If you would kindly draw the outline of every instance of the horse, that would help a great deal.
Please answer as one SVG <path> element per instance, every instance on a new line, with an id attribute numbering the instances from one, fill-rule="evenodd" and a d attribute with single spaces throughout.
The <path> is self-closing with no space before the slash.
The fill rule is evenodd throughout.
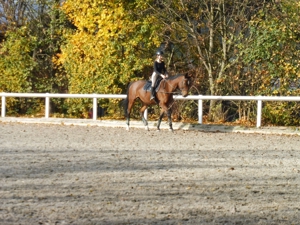
<path id="1" fill-rule="evenodd" d="M 151 81 L 141 80 L 134 81 L 129 84 L 127 90 L 127 94 L 126 98 L 124 102 L 124 106 L 126 122 L 126 130 L 129 130 L 130 122 L 130 116 L 131 110 L 134 104 L 136 99 L 140 99 L 142 103 L 142 107 L 140 109 L 140 115 L 142 119 L 145 129 L 149 131 L 148 122 L 144 116 L 144 111 L 149 107 L 147 106 L 158 104 L 160 107 L 160 114 L 158 120 L 157 126 L 157 130 L 159 131 L 161 122 L 164 115 L 166 113 L 168 118 L 169 130 L 173 131 L 171 115 L 171 108 L 174 102 L 173 95 L 178 88 L 180 90 L 183 97 L 186 97 L 192 84 L 192 77 L 187 74 L 179 74 L 171 77 L 159 80 L 160 82 L 159 86 L 156 88 L 156 92 L 155 99 L 150 100 L 150 91 Z"/>

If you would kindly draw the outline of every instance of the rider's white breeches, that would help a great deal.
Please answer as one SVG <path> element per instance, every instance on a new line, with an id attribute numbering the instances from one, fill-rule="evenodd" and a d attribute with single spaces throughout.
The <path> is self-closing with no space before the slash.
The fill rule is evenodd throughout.
<path id="1" fill-rule="evenodd" d="M 157 79 L 158 75 L 155 71 L 154 73 L 153 71 L 151 79 L 152 81 L 152 86 L 153 88 Z"/>

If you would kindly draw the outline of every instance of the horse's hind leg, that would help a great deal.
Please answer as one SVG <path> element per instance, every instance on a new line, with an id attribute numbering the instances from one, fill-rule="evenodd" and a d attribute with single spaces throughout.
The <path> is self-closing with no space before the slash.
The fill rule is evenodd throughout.
<path id="1" fill-rule="evenodd" d="M 130 116 L 132 105 L 133 107 L 134 100 L 131 100 L 127 99 L 128 101 L 127 109 L 126 114 L 127 114 L 126 119 L 126 123 L 127 125 L 126 130 L 129 130 L 130 122 Z"/>
<path id="2" fill-rule="evenodd" d="M 127 127 L 126 125 L 126 130 L 129 130 L 130 120 L 130 113 L 127 113 L 126 123 Z"/>
<path id="3" fill-rule="evenodd" d="M 149 130 L 148 123 L 149 122 L 145 119 L 144 114 L 145 110 L 147 109 L 147 105 L 143 105 L 141 109 L 140 110 L 140 115 L 142 119 L 143 123 L 145 127 L 145 130 Z"/>

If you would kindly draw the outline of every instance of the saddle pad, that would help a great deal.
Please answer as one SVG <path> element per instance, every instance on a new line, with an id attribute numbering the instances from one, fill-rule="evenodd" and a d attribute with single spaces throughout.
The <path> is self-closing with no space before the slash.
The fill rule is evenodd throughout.
<path id="1" fill-rule="evenodd" d="M 144 84 L 143 90 L 147 91 L 151 91 L 152 81 L 150 80 L 148 80 L 145 85 Z M 156 83 L 154 87 L 155 87 L 155 89 L 156 93 L 159 89 L 162 79 L 158 79 L 157 78 Z"/>

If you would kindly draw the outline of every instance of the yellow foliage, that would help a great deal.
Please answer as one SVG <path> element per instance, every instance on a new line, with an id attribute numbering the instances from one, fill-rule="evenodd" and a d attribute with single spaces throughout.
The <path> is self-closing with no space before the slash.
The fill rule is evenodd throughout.
<path id="1" fill-rule="evenodd" d="M 77 29 L 72 32 L 66 32 L 65 36 L 67 40 L 65 45 L 61 47 L 62 52 L 54 62 L 64 67 L 70 80 L 69 91 L 73 93 L 119 93 L 123 91 L 120 85 L 124 86 L 135 77 L 137 73 L 152 62 L 151 55 L 153 50 L 160 42 L 151 23 L 153 20 L 150 15 L 146 16 L 141 19 L 135 19 L 134 13 L 140 13 L 141 7 L 145 7 L 145 3 L 138 2 L 133 6 L 126 1 L 86 0 L 80 1 L 66 0 L 63 5 L 62 8 Z"/>

